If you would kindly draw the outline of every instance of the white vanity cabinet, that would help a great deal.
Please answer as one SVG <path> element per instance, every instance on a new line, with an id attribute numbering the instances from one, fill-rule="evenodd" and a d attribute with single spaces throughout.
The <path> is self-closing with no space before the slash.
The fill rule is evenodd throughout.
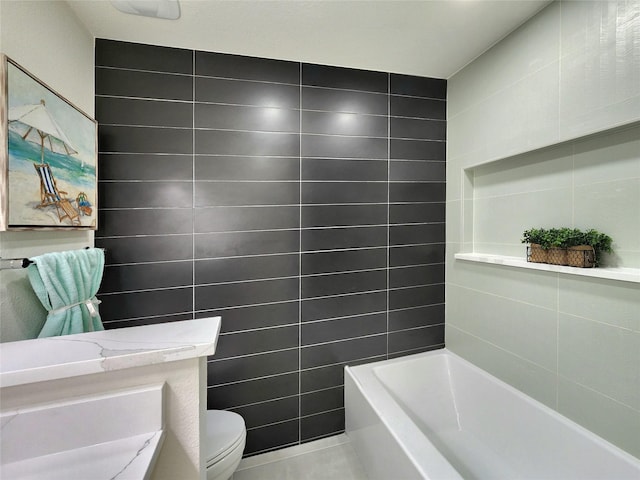
<path id="1" fill-rule="evenodd" d="M 206 410 L 206 360 L 215 350 L 220 327 L 220 317 L 208 318 L 0 344 L 0 476 L 3 480 L 20 479 L 103 479 L 204 479 L 204 457 L 201 452 L 200 438 L 204 438 L 204 418 Z"/>

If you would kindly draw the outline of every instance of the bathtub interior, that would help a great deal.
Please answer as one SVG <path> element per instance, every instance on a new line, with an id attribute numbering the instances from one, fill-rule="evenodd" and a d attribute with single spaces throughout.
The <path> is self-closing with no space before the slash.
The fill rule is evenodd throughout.
<path id="1" fill-rule="evenodd" d="M 400 478 L 404 480 L 432 478 L 440 478 L 450 480 L 463 480 L 447 459 L 442 455 L 419 428 L 409 415 L 395 400 L 374 374 L 370 364 L 345 368 L 345 399 L 346 431 L 365 469 L 370 480 L 386 480 Z"/>
<path id="2" fill-rule="evenodd" d="M 362 375 L 367 368 L 400 410 L 404 412 L 438 451 L 463 478 L 475 479 L 500 478 L 555 478 L 559 479 L 616 478 L 640 478 L 640 461 L 629 455 L 550 409 L 445 349 L 354 368 L 356 376 Z"/>

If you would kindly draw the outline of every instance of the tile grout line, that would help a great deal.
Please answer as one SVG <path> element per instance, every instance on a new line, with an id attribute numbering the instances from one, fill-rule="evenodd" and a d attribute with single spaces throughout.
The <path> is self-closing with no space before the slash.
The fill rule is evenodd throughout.
<path id="1" fill-rule="evenodd" d="M 240 354 L 207 361 L 208 364 L 217 364 L 237 360 L 281 353 L 296 350 L 296 345 L 288 348 L 282 348 L 251 353 Z M 303 345 L 301 350 L 311 349 L 336 344 L 342 344 L 359 340 L 379 337 L 387 334 L 383 331 L 362 335 Z M 299 372 L 296 370 L 288 370 L 254 377 L 242 378 L 242 379 L 218 383 L 210 386 L 213 387 L 243 383 L 260 379 L 280 376 Z M 434 329 L 444 327 L 444 322 L 433 324 L 394 330 L 390 332 L 395 334 L 420 330 Z M 334 364 L 321 364 L 316 366 L 301 368 L 300 372 L 332 365 Z M 343 361 L 336 364 L 350 363 L 359 359 Z M 239 333 L 253 333 L 253 331 L 244 331 Z M 277 328 L 289 328 L 293 325 L 286 326 Z M 407 351 L 419 349 L 423 347 L 405 350 Z M 261 330 L 269 330 L 267 327 Z M 377 355 L 371 356 L 376 357 Z"/>
<path id="2" fill-rule="evenodd" d="M 197 236 L 214 235 L 226 235 L 250 233 L 281 232 L 292 232 L 300 229 L 287 226 L 282 228 L 261 229 L 247 230 L 223 230 L 204 232 L 196 232 L 193 234 Z M 301 228 L 302 231 L 327 230 L 343 230 L 363 228 L 386 228 L 388 224 L 359 224 L 346 226 L 342 225 L 335 226 L 305 227 Z M 161 233 L 156 233 L 127 235 L 107 235 L 96 237 L 102 239 L 116 239 L 181 236 L 190 235 L 190 232 L 176 233 Z M 150 208 L 128 209 L 123 208 L 113 209 L 105 209 L 102 211 L 123 212 L 134 210 L 143 211 L 165 211 L 167 210 L 180 211 L 192 210 L 184 207 L 177 208 Z M 337 247 L 332 249 L 320 248 L 304 251 L 311 252 L 335 250 L 344 250 L 364 248 L 384 248 L 386 244 L 375 245 L 351 246 Z M 389 227 L 404 227 L 434 225 L 444 226 L 445 222 L 426 222 L 398 223 L 389 225 Z M 276 252 L 273 254 L 284 253 L 295 253 L 295 250 L 290 252 Z M 125 263 L 146 263 L 144 262 L 122 262 Z M 433 243 L 445 243 L 443 242 L 430 242 Z M 236 257 L 245 255 L 236 255 Z"/>
<path id="3" fill-rule="evenodd" d="M 389 344 L 390 316 L 389 312 L 390 304 L 390 251 L 390 235 L 391 231 L 390 224 L 390 196 L 391 174 L 391 160 L 390 145 L 391 129 L 390 110 L 391 106 L 390 83 L 390 73 L 387 73 L 387 206 L 386 210 L 387 222 L 386 231 L 387 229 L 386 262 L 386 347 L 385 358 L 389 359 Z"/>
<path id="4" fill-rule="evenodd" d="M 226 184 L 249 183 L 266 184 L 281 183 L 286 184 L 291 183 L 324 184 L 373 184 L 388 183 L 387 180 L 355 180 L 351 179 L 343 180 L 338 179 L 320 180 L 277 179 L 202 179 L 196 181 L 203 184 L 210 184 L 215 183 Z M 155 179 L 144 179 L 122 180 L 118 179 L 116 180 L 100 180 L 99 183 L 106 184 L 145 184 L 165 183 L 169 182 L 174 183 L 188 183 L 192 180 L 187 179 L 179 180 Z M 440 180 L 433 180 L 426 179 L 422 180 L 397 180 L 392 183 L 407 184 L 418 184 L 447 183 Z M 484 197 L 481 199 L 499 198 L 507 195 L 498 195 L 494 197 Z M 373 159 L 366 161 L 386 162 L 386 160 Z M 431 161 L 414 161 L 414 163 L 420 162 L 427 163 Z M 325 163 L 328 160 L 320 160 Z M 432 163 L 439 163 L 437 160 Z M 163 207 L 167 209 L 173 207 Z M 605 184 L 610 182 L 601 182 Z M 311 202 L 307 204 L 315 204 Z"/>
<path id="5" fill-rule="evenodd" d="M 344 113 L 361 117 L 370 117 L 383 119 L 388 116 L 395 119 L 422 122 L 447 122 L 446 118 L 441 118 L 437 116 L 399 115 L 390 115 L 379 113 L 332 110 L 326 110 L 315 108 L 295 108 L 286 106 L 277 108 L 290 112 L 308 112 L 314 114 L 325 114 Z M 177 104 L 178 105 L 191 103 L 191 100 L 178 99 L 174 98 L 146 97 L 107 94 L 95 94 L 96 98 L 117 100 L 121 100 L 127 102 L 156 102 Z M 225 107 L 252 108 L 261 109 L 270 108 L 262 104 L 240 103 L 228 103 L 220 101 L 215 101 L 195 100 L 195 105 L 216 106 Z M 170 125 L 147 125 L 148 127 L 169 128 L 174 127 Z M 437 141 L 445 141 L 438 138 L 426 139 L 424 140 Z M 414 137 L 392 137 L 398 139 L 411 139 Z M 119 124 L 104 123 L 104 125 L 117 125 Z M 341 89 L 333 89 L 339 91 L 349 91 Z M 209 129 L 209 127 L 201 127 L 204 129 Z M 315 133 L 309 132 L 310 136 Z"/>
<path id="6" fill-rule="evenodd" d="M 298 446 L 302 441 L 302 423 L 301 419 L 302 405 L 302 382 L 301 378 L 302 364 L 302 254 L 302 209 L 303 187 L 302 146 L 303 115 L 302 106 L 303 78 L 303 65 L 300 61 L 298 64 L 299 87 L 299 94 L 298 99 L 300 112 L 299 117 L 299 128 L 298 132 L 299 152 L 298 160 L 299 164 L 299 171 L 298 175 L 299 179 L 299 203 L 298 207 L 299 211 L 298 225 L 299 229 L 298 246 L 298 346 L 298 369 L 297 373 L 298 381 L 298 409 L 297 413 L 298 429 Z"/>
<path id="7" fill-rule="evenodd" d="M 223 307 L 216 309 L 210 309 L 196 310 L 196 313 L 213 314 L 224 311 L 230 310 L 249 309 L 257 307 L 297 303 L 297 300 L 289 300 L 256 304 L 242 305 L 227 307 Z M 304 321 L 301 323 L 306 324 L 367 316 L 385 314 L 385 309 L 374 311 L 354 314 L 350 315 L 321 318 Z M 121 319 L 105 321 L 105 324 L 110 323 L 125 322 L 161 318 L 169 318 L 176 315 L 192 314 L 188 311 L 166 314 L 154 315 L 139 317 L 133 317 Z M 297 319 L 295 324 L 276 324 L 263 327 L 249 328 L 220 333 L 222 336 L 279 328 L 290 327 L 297 324 Z M 435 307 L 441 307 L 445 303 L 436 303 L 432 304 L 428 304 L 390 309 L 388 313 L 398 312 Z"/>
<path id="8" fill-rule="evenodd" d="M 99 151 L 100 156 L 162 156 L 191 157 L 192 153 L 174 152 L 149 152 L 141 151 L 137 152 L 113 151 Z M 249 155 L 225 153 L 197 153 L 196 156 L 203 157 L 213 157 L 244 158 L 253 159 L 260 158 L 279 159 L 283 160 L 300 158 L 295 155 L 257 155 L 249 154 Z M 339 160 L 354 161 L 365 161 L 388 162 L 387 158 L 359 157 L 341 157 L 311 156 L 308 155 L 301 157 L 308 160 L 318 160 L 335 161 Z M 394 158 L 390 162 L 428 163 L 442 164 L 444 161 L 436 158 L 426 159 Z M 103 180 L 99 179 L 98 182 L 107 182 L 112 180 Z"/>
<path id="9" fill-rule="evenodd" d="M 193 127 L 173 125 L 150 125 L 139 123 L 126 124 L 124 123 L 101 123 L 102 127 L 153 129 L 180 130 L 187 130 L 206 132 L 248 133 L 253 134 L 281 135 L 337 138 L 352 139 L 383 140 L 391 139 L 395 140 L 415 142 L 435 143 L 439 144 L 446 143 L 446 140 L 409 137 L 396 137 L 365 135 L 353 135 L 330 133 L 318 133 L 306 132 L 302 133 L 294 131 L 264 130 L 254 130 L 235 128 Z M 404 160 L 425 161 L 439 161 L 436 159 L 419 159 L 406 159 Z M 105 154 L 110 152 L 101 152 Z M 385 118 L 390 119 L 387 115 Z M 387 159 L 379 159 L 385 161 Z M 223 154 L 218 155 L 223 156 Z"/>
<path id="10" fill-rule="evenodd" d="M 196 229 L 195 188 L 196 177 L 195 164 L 196 159 L 195 152 L 195 86 L 196 54 L 195 50 L 192 50 L 192 100 L 191 104 L 192 114 L 192 160 L 191 164 L 192 170 L 192 202 L 191 211 L 192 229 L 191 233 L 192 253 L 193 257 L 192 262 L 192 318 L 196 318 L 196 261 L 196 244 L 195 246 L 196 238 L 195 233 Z"/>
<path id="11" fill-rule="evenodd" d="M 268 80 L 260 80 L 245 78 L 197 74 L 194 69 L 193 74 L 185 73 L 156 70 L 136 69 L 128 67 L 104 65 L 96 65 L 95 69 L 114 70 L 132 72 L 147 73 L 176 76 L 193 76 L 195 80 L 199 78 L 229 81 L 235 81 L 253 83 L 283 85 L 294 87 L 298 86 L 302 87 L 302 83 L 299 84 L 287 82 Z M 305 85 L 306 88 L 312 89 L 351 92 L 373 95 L 386 95 L 386 92 L 380 91 L 339 87 L 333 87 L 318 85 Z M 409 98 L 425 100 L 432 100 L 440 102 L 446 102 L 446 98 L 432 97 L 396 93 L 392 96 L 403 98 Z M 285 62 L 298 63 L 301 67 L 304 62 L 296 62 L 284 60 Z M 98 94 L 100 96 L 114 96 L 118 97 L 120 95 Z M 383 73 L 389 75 L 389 72 L 378 72 Z M 192 50 L 195 57 L 196 50 Z M 215 55 L 217 52 L 209 52 Z M 263 58 L 261 57 L 249 57 L 252 58 Z"/>
<path id="12" fill-rule="evenodd" d="M 556 354 L 555 377 L 555 409 L 559 412 L 559 402 L 560 396 L 559 392 L 560 378 L 559 370 L 560 372 L 559 358 L 560 360 L 560 313 L 560 276 L 559 272 L 556 276 Z"/>

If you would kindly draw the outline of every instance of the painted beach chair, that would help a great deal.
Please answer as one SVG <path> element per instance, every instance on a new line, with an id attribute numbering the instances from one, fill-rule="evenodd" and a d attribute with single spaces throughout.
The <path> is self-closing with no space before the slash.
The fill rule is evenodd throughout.
<path id="1" fill-rule="evenodd" d="M 81 224 L 79 212 L 72 206 L 68 199 L 62 197 L 61 194 L 67 194 L 67 192 L 58 190 L 57 185 L 50 168 L 49 164 L 45 163 L 41 164 L 33 164 L 36 170 L 40 179 L 40 190 L 41 198 L 40 203 L 36 208 L 42 208 L 47 206 L 54 205 L 60 222 L 67 218 L 70 221 L 71 225 L 80 226 Z"/>

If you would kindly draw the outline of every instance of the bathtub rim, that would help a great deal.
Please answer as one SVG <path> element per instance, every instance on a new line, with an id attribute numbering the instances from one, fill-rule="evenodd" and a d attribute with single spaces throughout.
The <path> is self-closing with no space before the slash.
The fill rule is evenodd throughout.
<path id="1" fill-rule="evenodd" d="M 399 439 L 400 431 L 399 424 L 402 429 L 402 433 L 410 433 L 411 439 L 416 440 L 422 445 L 428 443 L 427 453 L 437 460 L 436 468 L 440 468 L 440 461 L 445 462 L 455 474 L 445 478 L 463 479 L 457 471 L 430 441 L 393 397 L 376 373 L 376 369 L 402 363 L 415 361 L 426 357 L 437 356 L 449 357 L 467 367 L 473 372 L 495 383 L 528 404 L 541 409 L 545 413 L 564 425 L 589 438 L 601 448 L 640 471 L 640 459 L 603 438 L 555 410 L 521 391 L 445 347 L 440 349 L 408 355 L 391 359 L 378 361 L 345 368 L 345 374 L 349 373 L 356 386 L 374 410 L 393 437 L 401 446 L 413 464 L 425 478 L 431 478 L 426 472 L 434 467 L 431 463 L 428 468 L 420 460 L 424 454 L 417 449 L 415 444 L 406 445 L 407 441 Z M 364 387 L 374 388 L 374 393 L 379 394 L 379 399 L 369 399 L 363 391 Z M 381 413 L 385 408 L 390 409 L 388 414 Z"/>

